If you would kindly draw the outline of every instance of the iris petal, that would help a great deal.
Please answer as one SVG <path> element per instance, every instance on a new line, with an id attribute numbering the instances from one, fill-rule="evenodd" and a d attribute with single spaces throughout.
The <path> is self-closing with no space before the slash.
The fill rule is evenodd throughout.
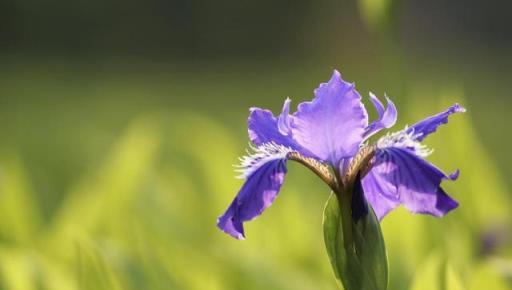
<path id="1" fill-rule="evenodd" d="M 427 118 L 415 124 L 407 129 L 407 133 L 412 132 L 417 136 L 415 140 L 421 141 L 427 137 L 430 134 L 436 131 L 437 127 L 448 122 L 448 118 L 451 114 L 456 113 L 464 112 L 467 110 L 458 104 L 455 104 L 450 107 L 444 111 L 436 115 Z"/>
<path id="2" fill-rule="evenodd" d="M 380 220 L 391 210 L 402 204 L 411 212 L 416 213 L 428 214 L 439 217 L 444 215 L 458 206 L 458 203 L 446 194 L 440 186 L 441 182 L 445 179 L 455 180 L 459 174 L 446 175 L 436 167 L 425 160 L 415 155 L 412 151 L 402 148 L 389 147 L 385 149 L 377 149 L 373 167 L 363 179 L 363 186 L 366 197 L 368 201 L 372 206 Z"/>
<path id="3" fill-rule="evenodd" d="M 397 119 L 397 110 L 393 102 L 386 96 L 387 103 L 387 107 L 385 108 L 378 98 L 374 94 L 370 93 L 370 99 L 377 111 L 379 118 L 368 126 L 365 130 L 364 137 L 366 139 L 378 132 L 382 129 L 386 128 L 390 128 L 396 123 Z"/>
<path id="4" fill-rule="evenodd" d="M 277 118 L 273 115 L 271 111 L 258 108 L 251 108 L 248 120 L 248 127 L 249 137 L 252 143 L 258 146 L 265 143 L 273 142 L 285 146 L 294 147 L 295 144 L 291 138 L 281 133 L 278 127 L 278 122 Z"/>
<path id="5" fill-rule="evenodd" d="M 249 137 L 252 143 L 257 146 L 265 144 L 272 143 L 290 148 L 298 152 L 302 155 L 308 157 L 318 158 L 317 156 L 297 143 L 293 137 L 293 133 L 291 129 L 291 124 L 293 121 L 293 117 L 289 113 L 289 108 L 291 100 L 287 98 L 284 103 L 281 114 L 276 118 L 271 111 L 258 108 L 251 108 L 248 120 L 248 131 Z"/>
<path id="6" fill-rule="evenodd" d="M 237 239 L 242 239 L 245 237 L 243 223 L 249 221 L 262 214 L 263 211 L 270 206 L 276 197 L 284 181 L 284 178 L 287 171 L 286 166 L 286 158 L 272 160 L 262 165 L 249 176 L 233 201 L 224 214 L 218 218 L 217 225 L 220 229 Z"/>
<path id="7" fill-rule="evenodd" d="M 314 154 L 316 157 L 324 161 L 328 161 L 336 167 L 342 159 L 351 157 L 356 154 L 363 139 L 364 130 L 368 124 L 368 118 L 367 113 L 361 101 L 361 97 L 355 89 L 354 85 L 343 81 L 339 72 L 335 71 L 328 83 L 321 84 L 315 91 L 315 98 L 310 102 L 305 102 L 300 104 L 297 111 L 293 116 L 291 124 L 293 138 L 302 147 Z"/>
<path id="8" fill-rule="evenodd" d="M 290 121 L 289 109 L 291 101 L 288 97 L 284 103 L 281 115 L 278 118 L 277 124 L 279 132 L 283 135 L 287 136 L 291 134 Z"/>

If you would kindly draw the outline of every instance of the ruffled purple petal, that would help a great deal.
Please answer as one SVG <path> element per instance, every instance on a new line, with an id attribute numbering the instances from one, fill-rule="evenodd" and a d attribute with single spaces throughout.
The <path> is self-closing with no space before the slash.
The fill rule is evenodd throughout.
<path id="1" fill-rule="evenodd" d="M 385 128 L 390 128 L 396 123 L 397 119 L 397 110 L 393 102 L 386 96 L 387 103 L 387 107 L 385 108 L 378 98 L 374 94 L 370 93 L 370 99 L 378 113 L 378 119 L 365 128 L 364 139 L 366 139 L 370 137 L 379 131 Z"/>
<path id="2" fill-rule="evenodd" d="M 425 138 L 430 134 L 436 131 L 437 127 L 448 122 L 448 118 L 451 114 L 456 113 L 461 113 L 467 110 L 459 104 L 454 104 L 446 110 L 436 115 L 427 118 L 406 129 L 408 133 L 413 132 L 417 141 L 421 141 Z"/>
<path id="3" fill-rule="evenodd" d="M 284 181 L 284 178 L 287 171 L 286 166 L 286 159 L 274 159 L 262 165 L 249 176 L 233 201 L 224 214 L 218 218 L 217 225 L 223 231 L 237 239 L 242 239 L 245 237 L 243 223 L 251 220 L 260 215 L 264 210 L 270 206 L 276 197 Z"/>
<path id="4" fill-rule="evenodd" d="M 332 77 L 328 83 L 321 84 L 315 91 L 315 98 L 310 102 L 301 103 L 291 122 L 292 134 L 296 142 L 322 160 L 327 161 L 337 167 L 343 158 L 349 158 L 356 154 L 363 139 L 364 130 L 368 124 L 368 118 L 367 113 L 361 101 L 361 97 L 355 89 L 355 85 L 343 81 L 338 71 L 334 71 Z"/>
<path id="5" fill-rule="evenodd" d="M 373 167 L 363 179 L 363 186 L 366 198 L 373 208 L 379 219 L 381 219 L 391 210 L 402 204 L 410 211 L 414 213 L 428 214 L 439 217 L 444 215 L 458 206 L 458 203 L 446 194 L 440 186 L 441 182 L 446 179 L 454 180 L 458 177 L 458 173 L 449 175 L 445 174 L 436 167 L 407 149 L 390 147 L 385 149 L 379 149 L 376 154 Z"/>

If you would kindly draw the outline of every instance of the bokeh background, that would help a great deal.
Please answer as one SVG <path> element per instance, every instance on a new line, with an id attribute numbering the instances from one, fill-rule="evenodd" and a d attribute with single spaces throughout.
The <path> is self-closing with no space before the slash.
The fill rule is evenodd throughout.
<path id="1" fill-rule="evenodd" d="M 227 290 L 234 289 L 338 289 L 323 245 L 321 222 L 323 205 L 329 194 L 328 188 L 302 166 L 290 164 L 286 182 L 275 204 L 255 221 L 247 224 L 247 240 L 238 242 L 216 229 L 215 223 L 243 182 L 234 178 L 233 166 L 247 146 L 246 120 L 249 106 L 260 106 L 278 112 L 285 97 L 290 96 L 295 104 L 310 99 L 315 86 L 329 79 L 333 69 L 338 68 L 346 80 L 355 82 L 360 93 L 388 94 L 399 107 L 399 129 L 459 101 L 469 112 L 457 116 L 426 141 L 436 151 L 429 159 L 448 172 L 461 168 L 460 180 L 444 186 L 462 205 L 443 219 L 408 214 L 400 208 L 382 222 L 390 263 L 390 289 L 451 290 L 512 289 L 512 180 L 511 129 L 512 30 L 509 1 L 331 0 L 310 1 L 106 0 L 0 0 L 0 290 L 147 289 Z"/>

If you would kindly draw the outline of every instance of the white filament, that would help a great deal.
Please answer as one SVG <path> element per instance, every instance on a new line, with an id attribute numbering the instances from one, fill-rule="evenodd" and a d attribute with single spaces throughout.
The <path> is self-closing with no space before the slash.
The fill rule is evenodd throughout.
<path id="1" fill-rule="evenodd" d="M 427 146 L 416 140 L 422 133 L 416 134 L 413 132 L 415 131 L 407 132 L 407 126 L 404 130 L 392 133 L 389 133 L 380 138 L 377 142 L 377 147 L 380 149 L 384 149 L 392 147 L 399 148 L 405 148 L 414 151 L 417 155 L 422 157 L 426 157 L 432 154 L 433 150 L 428 148 Z"/>
<path id="2" fill-rule="evenodd" d="M 239 158 L 240 164 L 235 166 L 235 171 L 240 174 L 236 177 L 241 179 L 245 179 L 252 175 L 255 171 L 268 162 L 279 159 L 285 159 L 289 153 L 294 152 L 291 148 L 281 145 L 279 145 L 273 142 L 268 142 L 256 147 L 249 144 L 250 149 L 247 150 L 247 155 Z"/>

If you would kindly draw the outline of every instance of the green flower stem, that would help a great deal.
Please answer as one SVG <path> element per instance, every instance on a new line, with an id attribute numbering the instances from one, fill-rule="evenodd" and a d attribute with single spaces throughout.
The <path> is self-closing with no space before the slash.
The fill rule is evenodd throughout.
<path id="1" fill-rule="evenodd" d="M 341 211 L 343 232 L 344 236 L 344 246 L 347 251 L 354 251 L 355 248 L 353 242 L 353 229 L 352 206 L 352 201 L 355 178 L 361 170 L 363 176 L 365 175 L 370 162 L 374 155 L 375 151 L 375 146 L 365 146 L 352 161 L 345 176 L 341 175 L 339 170 L 335 170 L 335 175 L 338 181 L 338 188 L 335 192 L 338 199 L 339 207 Z"/>
<path id="2" fill-rule="evenodd" d="M 352 203 L 355 188 L 367 172 L 375 152 L 375 146 L 366 146 L 353 158 L 342 176 L 340 168 L 332 168 L 335 182 L 331 187 L 333 191 L 326 204 L 323 221 L 325 245 L 336 277 L 345 290 L 386 290 L 388 280 L 387 257 L 386 250 L 379 222 L 370 206 L 368 213 L 354 221 Z"/>
<path id="3" fill-rule="evenodd" d="M 337 198 L 339 205 L 340 210 L 341 208 L 342 222 L 342 226 L 344 246 L 347 251 L 354 251 L 353 238 L 353 230 L 352 228 L 353 224 L 351 203 L 352 205 L 352 189 L 351 191 L 352 186 L 344 190 L 340 190 L 340 192 L 336 193 Z"/>

